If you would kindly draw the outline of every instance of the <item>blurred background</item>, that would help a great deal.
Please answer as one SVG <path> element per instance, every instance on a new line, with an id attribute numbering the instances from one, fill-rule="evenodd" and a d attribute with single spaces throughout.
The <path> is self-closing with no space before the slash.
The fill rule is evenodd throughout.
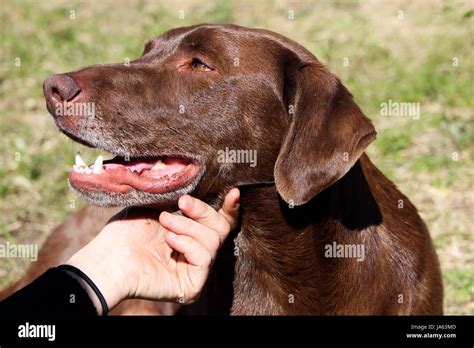
<path id="1" fill-rule="evenodd" d="M 1 32 L 0 93 L 0 243 L 42 243 L 56 224 L 85 204 L 68 190 L 66 178 L 76 151 L 80 150 L 89 164 L 98 154 L 73 142 L 58 132 L 46 110 L 41 85 L 47 76 L 95 63 L 116 63 L 139 57 L 145 42 L 171 28 L 199 23 L 230 23 L 273 30 L 291 38 L 305 46 L 341 78 L 368 117 L 372 119 L 378 131 L 378 138 L 367 150 L 373 162 L 412 200 L 429 227 L 441 262 L 445 291 L 445 314 L 474 314 L 473 156 L 473 2 L 469 1 L 253 1 L 249 0 L 229 1 L 193 0 L 181 1 L 108 0 L 94 1 L 34 1 L 2 0 L 0 7 Z M 415 102 L 420 104 L 420 117 L 388 117 L 381 114 L 381 104 L 389 102 Z M 0 289 L 18 277 L 28 265 L 28 260 L 1 258 L 0 263 Z"/>

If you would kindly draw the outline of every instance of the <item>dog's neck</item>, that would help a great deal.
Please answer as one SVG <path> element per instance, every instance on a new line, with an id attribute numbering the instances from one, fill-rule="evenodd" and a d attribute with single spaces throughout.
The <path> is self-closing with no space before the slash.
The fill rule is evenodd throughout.
<path id="1" fill-rule="evenodd" d="M 241 187 L 242 227 L 248 237 L 262 238 L 271 232 L 276 223 L 286 227 L 283 231 L 283 235 L 288 230 L 298 230 L 323 223 L 330 219 L 336 220 L 349 231 L 359 231 L 373 225 L 381 224 L 382 217 L 377 203 L 364 173 L 363 166 L 372 165 L 365 155 L 340 179 L 302 206 L 293 206 L 283 201 L 277 192 L 274 184 L 265 184 Z M 273 234 L 270 239 L 276 238 Z"/>
<path id="2" fill-rule="evenodd" d="M 234 296 L 233 314 L 252 312 L 252 308 L 261 312 L 253 314 L 277 314 L 300 313 L 305 304 L 301 294 L 302 284 L 310 287 L 319 282 L 318 270 L 324 262 L 324 246 L 344 237 L 344 233 L 349 238 L 358 232 L 381 222 L 381 215 L 364 175 L 361 165 L 358 161 L 351 170 L 337 182 L 319 194 L 306 204 L 298 207 L 292 207 L 281 200 L 274 185 L 261 185 L 241 188 L 241 230 L 235 239 L 235 254 L 237 258 L 235 267 Z M 310 313 L 317 314 L 317 310 L 307 309 Z M 297 307 L 295 297 L 299 297 Z M 339 228 L 334 228 L 335 224 L 339 224 Z"/>

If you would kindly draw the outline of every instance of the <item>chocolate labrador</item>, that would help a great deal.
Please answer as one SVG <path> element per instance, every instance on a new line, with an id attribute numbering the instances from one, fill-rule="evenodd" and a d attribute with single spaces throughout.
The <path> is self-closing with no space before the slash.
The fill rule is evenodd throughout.
<path id="1" fill-rule="evenodd" d="M 227 190 L 235 186 L 241 188 L 241 222 L 220 252 L 201 299 L 191 305 L 178 307 L 137 300 L 125 301 L 114 313 L 209 313 L 255 315 L 433 315 L 442 313 L 442 285 L 439 265 L 428 230 L 412 203 L 371 162 L 363 151 L 377 137 L 372 123 L 362 112 L 340 80 L 301 45 L 273 32 L 230 25 L 198 25 L 171 30 L 148 42 L 140 58 L 125 64 L 97 65 L 50 77 L 43 83 L 47 107 L 61 131 L 79 143 L 109 152 L 117 157 L 104 162 L 100 155 L 93 165 L 86 165 L 79 155 L 69 177 L 70 187 L 91 204 L 104 207 L 144 206 L 175 211 L 178 197 L 188 193 L 218 208 Z M 92 238 L 115 210 L 88 206 L 67 220 L 53 232 L 41 251 L 38 262 L 31 267 L 24 278 L 4 292 L 3 296 L 28 282 L 49 267 L 62 262 Z"/>

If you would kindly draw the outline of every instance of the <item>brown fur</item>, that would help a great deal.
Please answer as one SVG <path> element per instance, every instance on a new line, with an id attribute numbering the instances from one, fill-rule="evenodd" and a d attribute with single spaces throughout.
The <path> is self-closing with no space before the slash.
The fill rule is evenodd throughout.
<path id="1" fill-rule="evenodd" d="M 217 207 L 230 187 L 240 186 L 242 199 L 240 224 L 220 251 L 201 299 L 189 306 L 178 307 L 137 300 L 125 301 L 114 313 L 194 313 L 280 315 L 433 315 L 442 313 L 442 287 L 439 264 L 427 229 L 413 205 L 370 161 L 363 151 L 375 137 L 375 130 L 341 82 L 308 51 L 293 41 L 271 32 L 228 25 L 201 25 L 169 31 L 146 45 L 144 55 L 127 67 L 122 65 L 93 66 L 66 74 L 68 78 L 56 78 L 45 83 L 45 94 L 51 111 L 51 87 L 60 83 L 67 90 L 64 95 L 77 93 L 75 83 L 82 89 L 75 101 L 95 101 L 100 113 L 92 120 L 79 116 L 56 120 L 58 127 L 75 140 L 124 156 L 153 156 L 179 153 L 199 158 L 206 170 L 191 194 Z M 42 249 L 38 262 L 32 266 L 25 277 L 0 295 L 4 296 L 24 285 L 49 267 L 63 262 L 97 233 L 113 211 L 87 207 L 69 219 L 55 230 Z M 127 196 L 91 195 L 87 192 L 78 192 L 96 205 L 152 205 L 162 210 L 176 203 L 176 197 L 144 196 L 139 192 Z M 224 148 L 257 150 L 258 164 L 255 168 L 244 164 L 218 164 L 216 151 Z M 354 258 L 325 258 L 325 247 L 333 243 L 365 246 L 365 260 L 361 263 Z M 208 73 L 197 74 L 176 68 L 195 55 L 204 60 L 215 70 Z M 177 113 L 181 105 L 185 106 L 184 114 Z"/>

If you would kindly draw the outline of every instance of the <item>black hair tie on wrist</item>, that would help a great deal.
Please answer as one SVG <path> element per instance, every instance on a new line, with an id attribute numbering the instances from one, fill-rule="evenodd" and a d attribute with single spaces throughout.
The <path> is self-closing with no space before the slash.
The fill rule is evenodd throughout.
<path id="1" fill-rule="evenodd" d="M 69 271 L 75 274 L 85 281 L 92 289 L 98 297 L 102 307 L 103 312 L 102 315 L 106 316 L 108 313 L 108 306 L 104 297 L 98 288 L 90 278 L 83 272 L 79 269 L 71 265 L 61 265 L 56 268 L 68 271 Z"/>

